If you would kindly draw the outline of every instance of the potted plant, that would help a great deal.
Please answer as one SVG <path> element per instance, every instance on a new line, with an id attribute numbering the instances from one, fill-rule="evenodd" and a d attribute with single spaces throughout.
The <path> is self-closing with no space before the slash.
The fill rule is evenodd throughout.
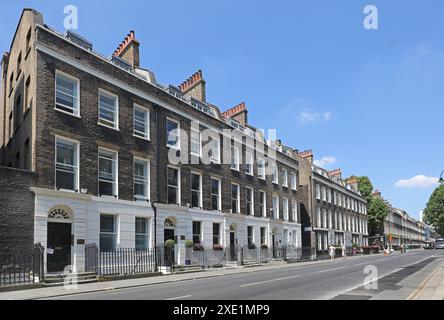
<path id="1" fill-rule="evenodd" d="M 174 262 L 174 252 L 175 244 L 176 244 L 174 240 L 167 240 L 164 245 L 165 249 L 164 247 L 165 262 L 166 266 L 172 266 Z"/>
<path id="2" fill-rule="evenodd" d="M 254 243 L 250 243 L 249 245 L 248 243 L 248 249 L 256 249 L 256 245 Z"/>
<path id="3" fill-rule="evenodd" d="M 193 246 L 193 241 L 189 240 L 186 240 L 184 244 L 186 249 L 186 254 L 185 265 L 191 265 L 190 252 L 192 250 Z"/>
<path id="4" fill-rule="evenodd" d="M 262 250 L 268 250 L 268 245 L 266 244 L 262 244 L 261 247 Z"/>

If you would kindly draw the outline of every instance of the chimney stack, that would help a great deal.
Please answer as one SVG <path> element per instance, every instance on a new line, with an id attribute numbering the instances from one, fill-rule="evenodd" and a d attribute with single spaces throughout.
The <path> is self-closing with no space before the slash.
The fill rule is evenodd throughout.
<path id="1" fill-rule="evenodd" d="M 378 190 L 374 190 L 372 194 L 373 199 L 374 198 L 377 198 L 382 199 L 382 193 Z"/>
<path id="2" fill-rule="evenodd" d="M 312 151 L 313 150 L 307 150 L 305 151 L 299 152 L 299 157 L 306 159 L 311 163 L 309 164 L 313 164 L 313 161 L 314 155 Z"/>
<path id="3" fill-rule="evenodd" d="M 140 55 L 139 51 L 140 45 L 139 41 L 135 37 L 135 32 L 131 30 L 129 34 L 125 38 L 116 50 L 114 51 L 113 56 L 116 56 L 124 60 L 133 66 L 133 68 L 140 68 Z"/>
<path id="4" fill-rule="evenodd" d="M 243 125 L 247 125 L 248 123 L 248 111 L 245 102 L 242 102 L 234 107 L 229 109 L 221 114 L 226 118 L 231 118 L 237 121 Z"/>
<path id="5" fill-rule="evenodd" d="M 342 178 L 342 173 L 341 169 L 334 169 L 336 170 L 329 171 L 328 174 L 332 177 L 336 177 L 340 179 Z"/>
<path id="6" fill-rule="evenodd" d="M 203 78 L 203 74 L 201 70 L 199 70 L 181 84 L 180 83 L 179 88 L 182 92 L 185 98 L 192 97 L 197 99 L 202 102 L 206 102 L 206 83 Z"/>
<path id="7" fill-rule="evenodd" d="M 351 177 L 346 181 L 348 185 L 350 185 L 353 190 L 357 192 L 358 190 L 358 181 L 357 177 L 351 176 L 353 177 Z"/>

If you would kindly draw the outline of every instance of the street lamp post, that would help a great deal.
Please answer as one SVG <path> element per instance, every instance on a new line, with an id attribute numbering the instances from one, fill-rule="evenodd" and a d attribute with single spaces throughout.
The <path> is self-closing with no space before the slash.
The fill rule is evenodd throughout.
<path id="1" fill-rule="evenodd" d="M 444 171 L 442 171 L 440 175 L 440 177 L 439 181 L 442 186 L 444 183 Z"/>

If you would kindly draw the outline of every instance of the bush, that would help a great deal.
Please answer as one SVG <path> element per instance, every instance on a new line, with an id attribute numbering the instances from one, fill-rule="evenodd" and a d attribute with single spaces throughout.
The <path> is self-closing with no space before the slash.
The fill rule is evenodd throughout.
<path id="1" fill-rule="evenodd" d="M 256 245 L 253 243 L 249 244 L 248 245 L 248 249 L 256 249 Z"/>
<path id="2" fill-rule="evenodd" d="M 213 250 L 217 251 L 221 251 L 225 248 L 220 244 L 216 244 L 213 246 Z"/>
<path id="3" fill-rule="evenodd" d="M 357 243 L 353 243 L 352 246 L 354 248 L 359 248 L 359 245 Z"/>
<path id="4" fill-rule="evenodd" d="M 172 248 L 174 247 L 176 243 L 175 242 L 174 240 L 167 240 L 165 243 L 165 247 Z"/>
<path id="5" fill-rule="evenodd" d="M 186 248 L 192 248 L 194 244 L 193 245 L 193 241 L 189 240 L 186 240 L 184 244 Z"/>
<path id="6" fill-rule="evenodd" d="M 269 250 L 267 249 L 269 248 L 267 244 L 262 244 L 261 247 L 261 249 L 265 250 Z"/>

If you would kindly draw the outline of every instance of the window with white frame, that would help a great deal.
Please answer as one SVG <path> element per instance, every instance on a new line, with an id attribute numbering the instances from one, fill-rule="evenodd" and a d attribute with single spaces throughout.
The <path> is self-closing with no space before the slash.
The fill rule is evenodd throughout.
<path id="1" fill-rule="evenodd" d="M 272 198 L 272 202 L 273 218 L 275 219 L 279 219 L 279 197 L 276 195 L 275 194 Z"/>
<path id="2" fill-rule="evenodd" d="M 283 198 L 283 203 L 282 201 L 283 207 L 283 218 L 285 221 L 289 221 L 289 202 L 287 198 Z"/>
<path id="3" fill-rule="evenodd" d="M 191 128 L 191 138 L 190 136 L 191 144 L 191 154 L 200 157 L 201 155 L 201 134 L 199 130 L 195 128 Z"/>
<path id="4" fill-rule="evenodd" d="M 292 172 L 291 175 L 291 189 L 293 190 L 297 190 L 297 177 L 296 173 Z"/>
<path id="5" fill-rule="evenodd" d="M 233 184 L 232 182 L 231 187 L 231 213 L 236 214 L 240 213 L 240 186 L 237 184 Z"/>
<path id="6" fill-rule="evenodd" d="M 252 152 L 248 151 L 246 151 L 245 168 L 246 174 L 253 175 L 254 173 L 254 157 Z"/>
<path id="7" fill-rule="evenodd" d="M 80 83 L 79 79 L 73 77 L 59 71 L 56 71 L 56 80 L 55 78 L 56 86 L 56 104 L 55 109 L 72 114 L 80 117 Z"/>
<path id="8" fill-rule="evenodd" d="M 266 179 L 266 171 L 265 160 L 263 159 L 259 159 L 258 162 L 258 178 L 264 180 Z"/>
<path id="9" fill-rule="evenodd" d="M 180 123 L 171 119 L 167 119 L 166 122 L 167 145 L 167 147 L 173 148 L 180 149 Z"/>
<path id="10" fill-rule="evenodd" d="M 319 184 L 316 184 L 316 199 L 320 200 L 321 199 L 321 195 L 320 186 Z"/>
<path id="11" fill-rule="evenodd" d="M 266 193 L 263 191 L 259 191 L 259 201 L 260 211 L 261 217 L 267 217 L 266 206 Z"/>
<path id="12" fill-rule="evenodd" d="M 145 139 L 149 139 L 150 137 L 149 130 L 150 132 L 149 117 L 149 110 L 139 106 L 135 105 L 134 104 L 133 113 L 133 119 L 134 135 L 141 138 Z"/>
<path id="13" fill-rule="evenodd" d="M 99 90 L 99 124 L 105 125 L 113 128 L 118 129 L 118 97 L 115 95 L 103 90 Z"/>
<path id="14" fill-rule="evenodd" d="M 247 215 L 253 216 L 254 214 L 254 192 L 252 188 L 248 187 L 246 187 L 246 211 Z"/>
<path id="15" fill-rule="evenodd" d="M 341 212 L 339 212 L 338 215 L 338 225 L 337 229 L 339 230 L 343 230 L 343 216 Z"/>
<path id="16" fill-rule="evenodd" d="M 254 239 L 253 234 L 254 234 L 254 230 L 252 226 L 247 226 L 247 243 L 248 245 L 252 245 L 254 243 Z"/>
<path id="17" fill-rule="evenodd" d="M 78 190 L 79 170 L 79 146 L 78 142 L 73 141 L 64 139 L 60 137 L 56 137 L 56 189 L 74 190 L 72 191 Z"/>
<path id="18" fill-rule="evenodd" d="M 135 199 L 140 200 L 149 200 L 149 161 L 144 159 L 134 158 L 134 177 L 133 175 L 134 182 L 134 195 Z"/>
<path id="19" fill-rule="evenodd" d="M 298 204 L 297 200 L 293 200 L 292 203 L 292 221 L 297 222 L 298 222 L 299 218 L 298 220 Z"/>
<path id="20" fill-rule="evenodd" d="M 211 162 L 216 163 L 220 163 L 220 139 L 215 137 L 209 137 L 209 145 L 210 143 L 209 155 Z"/>
<path id="21" fill-rule="evenodd" d="M 317 226 L 318 228 L 322 228 L 322 224 L 321 209 L 319 208 L 316 209 Z"/>
<path id="22" fill-rule="evenodd" d="M 149 240 L 148 242 L 149 237 L 148 230 L 148 218 L 144 218 L 136 217 L 135 222 L 135 248 L 137 251 L 141 251 L 148 250 L 149 244 Z"/>
<path id="23" fill-rule="evenodd" d="M 193 208 L 201 208 L 202 206 L 202 175 L 200 174 L 195 173 L 191 173 L 191 204 Z"/>
<path id="24" fill-rule="evenodd" d="M 265 245 L 266 243 L 266 229 L 265 227 L 261 227 L 260 229 L 261 245 Z"/>
<path id="25" fill-rule="evenodd" d="M 327 213 L 326 209 L 323 209 L 322 212 L 322 217 L 323 219 L 322 224 L 323 228 L 327 228 Z"/>
<path id="26" fill-rule="evenodd" d="M 327 200 L 330 204 L 331 203 L 332 197 L 331 193 L 331 189 L 328 189 L 327 192 Z"/>
<path id="27" fill-rule="evenodd" d="M 221 211 L 221 180 L 219 179 L 212 178 L 211 181 L 211 196 L 212 210 L 215 211 Z"/>
<path id="28" fill-rule="evenodd" d="M 221 225 L 218 223 L 213 223 L 213 246 L 216 245 L 220 244 L 220 235 Z"/>
<path id="29" fill-rule="evenodd" d="M 322 193 L 322 200 L 325 201 L 327 200 L 326 192 L 326 188 L 323 186 L 321 187 Z"/>
<path id="30" fill-rule="evenodd" d="M 117 245 L 117 221 L 116 216 L 112 215 L 100 214 L 100 252 L 106 252 L 115 250 Z"/>
<path id="31" fill-rule="evenodd" d="M 194 221 L 192 222 L 193 238 L 193 242 L 194 244 L 198 244 L 201 243 L 202 233 L 201 227 L 202 223 L 199 221 Z"/>
<path id="32" fill-rule="evenodd" d="M 282 180 L 283 178 L 282 185 L 284 187 L 288 187 L 288 173 L 286 169 L 283 169 L 282 172 Z"/>
<path id="33" fill-rule="evenodd" d="M 337 205 L 337 196 L 336 191 L 333 191 L 333 204 L 336 205 Z"/>
<path id="34" fill-rule="evenodd" d="M 118 157 L 117 152 L 100 148 L 99 149 L 99 172 L 98 176 L 99 188 L 99 195 L 114 196 L 118 195 L 117 185 L 118 177 L 117 171 L 118 166 L 117 157 Z"/>
<path id="35" fill-rule="evenodd" d="M 277 165 L 273 165 L 272 168 L 272 182 L 276 184 L 280 183 L 279 182 L 278 179 L 279 181 L 278 174 L 278 169 Z"/>
<path id="36" fill-rule="evenodd" d="M 180 174 L 179 169 L 169 166 L 168 165 L 167 172 L 167 193 L 168 203 L 171 204 L 180 205 Z"/>
<path id="37" fill-rule="evenodd" d="M 231 161 L 230 168 L 233 170 L 239 171 L 240 169 L 240 154 L 239 147 L 235 146 L 232 146 L 231 151 Z"/>
<path id="38" fill-rule="evenodd" d="M 333 228 L 333 222 L 332 218 L 333 219 L 331 210 L 329 210 L 328 213 L 328 228 L 331 229 Z"/>
<path id="39" fill-rule="evenodd" d="M 338 230 L 338 215 L 336 210 L 334 213 L 334 229 Z"/>

